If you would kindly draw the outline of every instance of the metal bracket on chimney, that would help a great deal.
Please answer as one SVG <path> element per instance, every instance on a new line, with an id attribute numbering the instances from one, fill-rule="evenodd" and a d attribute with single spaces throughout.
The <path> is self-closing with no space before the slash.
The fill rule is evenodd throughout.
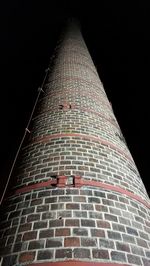
<path id="1" fill-rule="evenodd" d="M 38 88 L 38 92 L 43 92 L 44 94 L 44 90 L 40 87 Z"/>
<path id="2" fill-rule="evenodd" d="M 29 133 L 31 133 L 31 131 L 27 128 L 25 128 L 25 131 Z"/>
<path id="3" fill-rule="evenodd" d="M 57 181 L 57 186 L 60 187 L 81 187 L 81 181 L 80 183 L 81 179 L 81 176 L 58 176 Z"/>
<path id="4" fill-rule="evenodd" d="M 63 103 L 59 105 L 59 109 L 62 110 L 67 110 L 72 109 L 72 107 L 70 103 Z"/>

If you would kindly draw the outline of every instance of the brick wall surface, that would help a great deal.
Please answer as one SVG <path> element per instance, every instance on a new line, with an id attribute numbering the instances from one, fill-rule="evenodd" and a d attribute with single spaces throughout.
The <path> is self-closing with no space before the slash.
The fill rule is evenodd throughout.
<path id="1" fill-rule="evenodd" d="M 28 265 L 33 263 L 66 261 L 73 260 L 109 263 L 113 262 L 119 265 L 150 265 L 150 228 L 149 199 L 140 176 L 115 117 L 111 106 L 80 32 L 77 27 L 70 27 L 66 32 L 63 39 L 56 52 L 53 68 L 50 73 L 44 87 L 44 92 L 40 99 L 32 123 L 31 133 L 22 150 L 14 174 L 15 182 L 8 196 L 1 207 L 2 217 L 0 228 L 0 256 L 2 256 L 2 266 L 11 266 Z M 70 177 L 80 176 L 82 183 L 78 187 L 71 181 L 66 181 L 61 188 L 59 176 Z"/>

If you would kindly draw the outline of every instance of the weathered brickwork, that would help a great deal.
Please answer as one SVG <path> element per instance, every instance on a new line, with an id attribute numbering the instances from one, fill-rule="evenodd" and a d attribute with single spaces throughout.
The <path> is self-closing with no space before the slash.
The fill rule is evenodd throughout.
<path id="1" fill-rule="evenodd" d="M 49 259 L 56 260 L 67 258 L 76 258 L 100 261 L 116 261 L 125 262 L 129 265 L 149 265 L 144 262 L 147 255 L 147 263 L 148 263 L 150 244 L 150 225 L 149 221 L 150 215 L 147 208 L 137 201 L 114 192 L 85 187 L 80 189 L 74 188 L 59 189 L 57 188 L 47 188 L 26 193 L 22 195 L 14 196 L 10 197 L 5 204 L 4 208 L 5 212 L 1 226 L 1 244 L 0 253 L 7 256 L 10 251 L 12 264 L 3 264 L 6 265 L 17 265 L 17 263 L 26 263 L 32 261 L 45 261 Z M 5 261 L 10 260 L 10 255 L 5 257 Z"/>
<path id="2" fill-rule="evenodd" d="M 56 52 L 53 68 L 46 81 L 43 94 L 39 101 L 33 118 L 31 132 L 28 140 L 24 145 L 14 173 L 14 184 L 9 195 L 5 200 L 1 209 L 2 213 L 2 219 L 0 227 L 0 257 L 2 257 L 2 266 L 21 266 L 34 263 L 49 262 L 56 262 L 68 260 L 90 261 L 107 263 L 112 262 L 127 265 L 150 265 L 150 225 L 149 200 L 144 186 L 115 117 L 111 106 L 80 32 L 78 28 L 72 26 L 66 33 Z M 69 178 L 65 187 L 57 187 L 58 176 L 64 176 L 68 177 L 77 176 L 85 181 L 77 187 Z M 51 180 L 55 181 L 51 183 L 45 183 Z M 86 186 L 86 181 L 92 182 Z M 99 182 L 101 186 L 95 185 Z"/>
<path id="3" fill-rule="evenodd" d="M 30 184 L 37 181 L 46 180 L 54 175 L 80 175 L 87 179 L 96 180 L 115 185 L 117 185 L 141 196 L 146 199 L 147 197 L 144 186 L 134 163 L 130 157 L 126 150 L 125 151 L 118 145 L 113 143 L 111 147 L 112 142 L 109 139 L 106 143 L 106 139 L 94 136 L 94 139 L 89 139 L 92 135 L 85 132 L 81 133 L 74 132 L 78 136 L 71 136 L 73 130 L 68 128 L 65 133 L 65 128 L 63 132 L 67 135 L 55 137 L 56 131 L 54 133 L 51 140 L 50 138 L 44 139 L 44 135 L 38 140 L 38 139 L 26 148 L 23 150 L 23 162 L 18 169 L 20 172 L 18 175 L 18 181 L 15 187 L 18 187 L 26 184 Z M 58 121 L 54 120 L 55 129 L 56 129 Z M 61 132 L 63 125 L 58 128 Z M 61 134 L 58 130 L 57 135 Z M 80 123 L 81 127 L 84 123 Z M 75 121 L 77 117 L 76 113 L 76 116 Z"/>

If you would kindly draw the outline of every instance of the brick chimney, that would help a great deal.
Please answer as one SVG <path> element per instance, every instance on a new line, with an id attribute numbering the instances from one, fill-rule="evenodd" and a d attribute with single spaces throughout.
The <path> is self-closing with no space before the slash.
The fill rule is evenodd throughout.
<path id="1" fill-rule="evenodd" d="M 0 229 L 0 253 L 2 266 L 97 266 L 150 265 L 150 240 L 149 199 L 139 174 L 114 115 L 112 108 L 82 36 L 79 25 L 72 22 L 66 29 L 60 42 L 55 51 L 52 66 L 42 90 L 34 116 L 29 140 L 23 146 L 13 178 L 15 182 L 2 204 L 2 213 Z"/>

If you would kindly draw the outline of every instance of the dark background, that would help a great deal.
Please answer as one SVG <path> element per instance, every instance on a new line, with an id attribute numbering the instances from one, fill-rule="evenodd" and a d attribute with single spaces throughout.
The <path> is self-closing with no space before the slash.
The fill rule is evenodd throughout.
<path id="1" fill-rule="evenodd" d="M 73 16 L 78 17 L 81 23 L 83 35 L 105 88 L 107 94 L 111 102 L 116 116 L 131 152 L 148 192 L 150 193 L 149 172 L 149 155 L 146 154 L 149 144 L 149 133 L 148 129 L 149 119 L 149 99 L 148 94 L 149 90 L 150 44 L 149 24 L 150 16 L 150 10 L 147 3 L 143 1 L 89 1 L 34 1 L 6 0 L 0 3 L 0 15 L 2 19 L 1 25 L 0 44 L 1 83 L 0 96 L 0 108 L 1 122 L 0 127 L 1 139 L 1 144 L 0 191 L 2 191 L 10 170 L 11 165 L 27 124 L 37 93 L 37 89 L 41 85 L 44 75 L 44 71 L 47 67 L 61 29 L 61 26 L 68 17 Z"/>

